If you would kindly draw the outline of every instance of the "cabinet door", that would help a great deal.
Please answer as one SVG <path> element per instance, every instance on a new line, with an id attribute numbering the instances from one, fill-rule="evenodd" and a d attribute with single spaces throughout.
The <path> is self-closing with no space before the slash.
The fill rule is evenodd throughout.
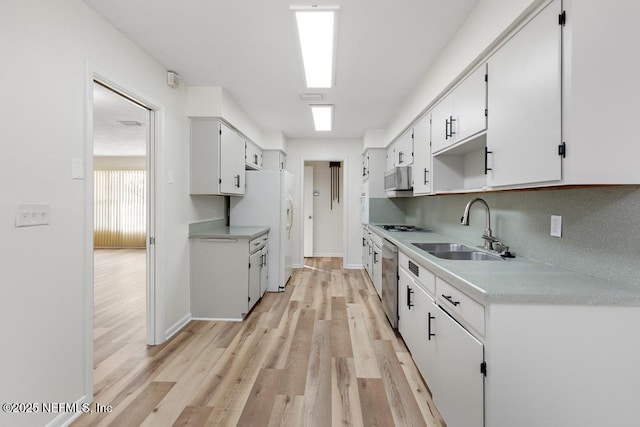
<path id="1" fill-rule="evenodd" d="M 245 165 L 249 168 L 254 170 L 258 170 L 262 168 L 261 161 L 261 151 L 257 145 L 251 141 L 245 139 Z"/>
<path id="2" fill-rule="evenodd" d="M 431 120 L 432 151 L 436 152 L 445 148 L 452 144 L 453 140 L 450 134 L 450 121 L 453 116 L 452 105 L 452 99 L 450 95 L 443 99 L 432 109 Z"/>
<path id="3" fill-rule="evenodd" d="M 398 310 L 400 318 L 398 329 L 411 353 L 415 363 L 433 394 L 436 387 L 437 376 L 436 378 L 437 368 L 435 359 L 436 331 L 435 312 L 437 308 L 432 297 L 414 281 L 410 274 L 403 268 L 399 268 L 398 301 Z"/>
<path id="4" fill-rule="evenodd" d="M 395 166 L 395 160 L 396 152 L 395 148 L 396 143 L 392 143 L 387 149 L 386 166 L 386 171 L 393 169 Z"/>
<path id="5" fill-rule="evenodd" d="M 486 114 L 487 104 L 487 68 L 485 64 L 466 77 L 458 87 L 453 91 L 453 101 L 454 120 L 450 126 L 450 133 L 453 133 L 453 142 L 461 141 L 471 136 L 487 129 L 487 118 Z"/>
<path id="6" fill-rule="evenodd" d="M 373 244 L 373 256 L 372 260 L 373 264 L 372 269 L 373 275 L 372 280 L 375 288 L 379 296 L 381 296 L 382 284 L 382 268 L 381 249 L 377 246 Z"/>
<path id="7" fill-rule="evenodd" d="M 245 169 L 244 158 L 244 142 L 236 132 L 221 122 L 220 127 L 220 185 L 221 193 L 228 194 L 240 195 L 244 194 L 245 183 L 244 180 Z"/>
<path id="8" fill-rule="evenodd" d="M 268 246 L 265 246 L 261 251 L 261 257 L 260 292 L 260 296 L 263 296 L 268 286 L 268 260 L 269 262 L 268 253 Z"/>
<path id="9" fill-rule="evenodd" d="M 249 310 L 256 304 L 259 299 L 261 295 L 260 282 L 261 278 L 262 262 L 262 251 L 257 251 L 251 255 L 249 259 L 249 272 L 248 295 L 248 308 Z"/>
<path id="10" fill-rule="evenodd" d="M 413 164 L 413 129 L 409 129 L 398 139 L 394 146 L 395 150 L 394 166 L 408 166 Z"/>
<path id="11" fill-rule="evenodd" d="M 431 194 L 431 134 L 430 115 L 427 115 L 417 122 L 413 129 L 413 143 L 414 155 L 412 173 L 414 195 Z"/>
<path id="12" fill-rule="evenodd" d="M 480 369 L 484 359 L 483 345 L 470 334 L 443 310 L 438 308 L 436 312 L 436 362 L 438 370 L 438 382 L 433 393 L 434 401 L 448 427 L 480 427 L 484 425 L 484 376 Z"/>
<path id="13" fill-rule="evenodd" d="M 561 9 L 560 0 L 555 0 L 547 6 L 499 49 L 488 61 L 490 80 L 488 86 L 488 126 L 487 143 L 489 154 L 488 184 L 492 186 L 510 185 L 561 180 L 561 158 L 558 154 L 558 147 L 561 142 L 561 27 L 557 22 Z"/>

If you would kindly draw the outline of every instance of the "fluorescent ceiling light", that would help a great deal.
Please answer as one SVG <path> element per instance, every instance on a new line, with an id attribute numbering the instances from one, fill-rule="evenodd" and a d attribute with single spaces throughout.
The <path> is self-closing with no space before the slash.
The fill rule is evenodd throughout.
<path id="1" fill-rule="evenodd" d="M 333 71 L 335 20 L 335 7 L 298 7 L 292 6 L 295 12 L 305 72 L 307 88 L 330 88 L 333 84 Z"/>
<path id="2" fill-rule="evenodd" d="M 312 112 L 316 131 L 331 131 L 332 129 L 333 109 L 333 105 L 310 105 Z"/>

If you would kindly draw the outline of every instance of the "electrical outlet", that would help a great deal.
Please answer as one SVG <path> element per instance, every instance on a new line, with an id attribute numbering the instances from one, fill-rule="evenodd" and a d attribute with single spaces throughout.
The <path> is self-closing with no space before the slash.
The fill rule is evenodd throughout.
<path id="1" fill-rule="evenodd" d="M 49 203 L 20 203 L 17 205 L 16 216 L 16 227 L 24 227 L 42 225 L 47 225 L 50 223 L 49 212 Z"/>
<path id="2" fill-rule="evenodd" d="M 562 237 L 562 216 L 556 215 L 551 215 L 550 235 L 554 237 Z"/>

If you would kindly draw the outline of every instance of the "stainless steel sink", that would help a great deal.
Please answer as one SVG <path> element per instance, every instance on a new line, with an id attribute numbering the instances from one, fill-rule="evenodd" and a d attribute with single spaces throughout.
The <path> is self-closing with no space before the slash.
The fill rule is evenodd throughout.
<path id="1" fill-rule="evenodd" d="M 465 245 L 456 243 L 411 243 L 415 246 L 425 251 L 430 252 L 473 252 L 477 250 L 473 248 Z"/>
<path id="2" fill-rule="evenodd" d="M 501 257 L 490 254 L 484 252 L 476 251 L 456 251 L 451 252 L 449 251 L 442 251 L 438 252 L 428 252 L 439 258 L 453 260 L 471 260 L 494 261 L 498 261 L 503 259 Z"/>
<path id="3" fill-rule="evenodd" d="M 451 260 L 475 260 L 490 261 L 503 260 L 500 256 L 495 255 L 480 251 L 468 246 L 456 243 L 411 243 L 415 246 L 439 258 Z"/>

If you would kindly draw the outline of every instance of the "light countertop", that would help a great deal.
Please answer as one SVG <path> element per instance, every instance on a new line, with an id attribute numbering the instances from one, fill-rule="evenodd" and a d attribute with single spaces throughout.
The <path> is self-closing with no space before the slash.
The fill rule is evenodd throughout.
<path id="1" fill-rule="evenodd" d="M 632 284 L 611 281 L 589 276 L 520 257 L 496 261 L 484 261 L 450 260 L 438 258 L 411 244 L 415 243 L 435 243 L 456 242 L 456 240 L 435 232 L 388 232 L 380 227 L 370 224 L 369 229 L 397 245 L 402 252 L 420 264 L 480 302 L 492 303 L 590 305 L 601 305 L 640 306 L 640 289 Z"/>
<path id="2" fill-rule="evenodd" d="M 189 238 L 241 238 L 252 239 L 260 236 L 268 232 L 270 228 L 266 226 L 227 226 L 221 225 L 219 221 L 206 221 L 198 223 L 189 224 Z"/>

